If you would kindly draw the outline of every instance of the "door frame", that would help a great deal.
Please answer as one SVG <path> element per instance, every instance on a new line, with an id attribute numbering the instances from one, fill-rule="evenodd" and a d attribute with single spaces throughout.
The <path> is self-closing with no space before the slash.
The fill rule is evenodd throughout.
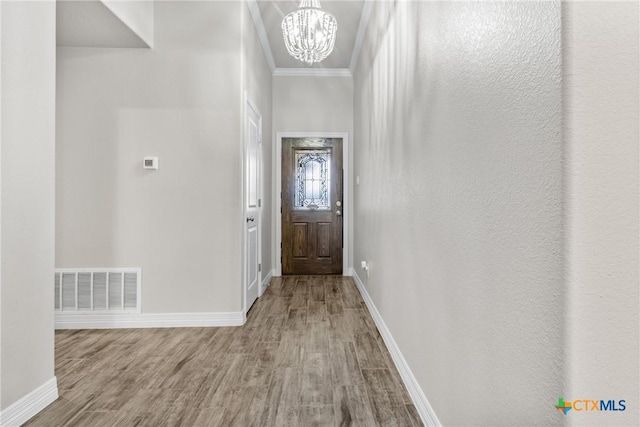
<path id="1" fill-rule="evenodd" d="M 280 195 L 282 190 L 282 138 L 338 138 L 342 139 L 343 149 L 343 252 L 343 276 L 351 276 L 351 271 L 349 265 L 350 261 L 349 257 L 350 239 L 349 239 L 351 208 L 350 201 L 350 170 L 349 141 L 347 132 L 277 132 L 274 157 L 275 161 L 275 188 L 273 196 L 275 235 L 273 249 L 275 256 L 274 264 L 275 268 L 275 276 L 282 276 L 281 252 L 282 230 L 282 220 L 281 211 L 282 203 Z"/>
<path id="2" fill-rule="evenodd" d="M 263 195 L 263 155 L 262 151 L 263 127 L 263 119 L 257 104 L 252 100 L 247 91 L 244 91 L 244 98 L 242 120 L 242 210 L 241 222 L 243 231 L 242 252 L 242 276 L 241 303 L 243 315 L 243 322 L 246 321 L 247 310 L 246 303 L 246 291 L 248 283 L 247 270 L 248 255 L 246 217 L 247 217 L 247 148 L 248 128 L 247 130 L 248 112 L 250 108 L 257 115 L 258 119 L 259 132 L 258 139 L 258 200 L 262 201 Z M 260 201 L 257 214 L 258 234 L 257 238 L 258 252 L 257 258 L 259 265 L 262 264 L 262 204 Z M 262 287 L 263 273 L 260 268 L 258 271 L 258 299 L 262 294 Z"/>

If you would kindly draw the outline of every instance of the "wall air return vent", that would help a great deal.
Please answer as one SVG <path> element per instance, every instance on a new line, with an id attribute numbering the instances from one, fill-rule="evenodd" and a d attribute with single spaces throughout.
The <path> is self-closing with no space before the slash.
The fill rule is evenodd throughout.
<path id="1" fill-rule="evenodd" d="M 54 281 L 55 291 L 55 308 L 56 312 L 75 313 L 141 313 L 141 268 L 112 268 L 110 269 L 56 269 Z"/>

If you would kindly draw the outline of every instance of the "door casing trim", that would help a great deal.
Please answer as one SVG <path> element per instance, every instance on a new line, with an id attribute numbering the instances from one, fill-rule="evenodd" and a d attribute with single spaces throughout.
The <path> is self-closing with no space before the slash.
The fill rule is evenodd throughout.
<path id="1" fill-rule="evenodd" d="M 282 187 L 282 138 L 341 138 L 343 147 L 343 168 L 344 172 L 343 177 L 343 276 L 348 276 L 350 261 L 349 257 L 350 241 L 349 237 L 350 227 L 351 208 L 350 189 L 350 165 L 348 132 L 277 132 L 274 147 L 275 170 L 274 171 L 275 180 L 273 199 L 273 220 L 275 231 L 275 236 L 273 248 L 273 252 L 275 255 L 274 263 L 276 276 L 282 276 L 281 249 L 280 245 L 282 238 L 281 195 Z"/>

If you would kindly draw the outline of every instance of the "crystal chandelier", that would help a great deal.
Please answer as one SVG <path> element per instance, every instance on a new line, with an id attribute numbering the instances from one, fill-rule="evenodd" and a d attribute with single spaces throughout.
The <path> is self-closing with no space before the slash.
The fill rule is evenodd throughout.
<path id="1" fill-rule="evenodd" d="M 310 66 L 315 62 L 319 62 L 326 58 L 332 51 L 335 43 L 337 26 L 337 21 L 333 15 L 320 9 L 320 0 L 301 0 L 299 8 L 285 16 L 282 22 L 282 27 L 285 44 L 290 55 Z"/>

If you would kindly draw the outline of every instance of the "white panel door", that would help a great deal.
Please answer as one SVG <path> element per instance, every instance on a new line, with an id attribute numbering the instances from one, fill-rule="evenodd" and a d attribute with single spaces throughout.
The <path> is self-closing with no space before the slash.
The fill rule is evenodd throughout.
<path id="1" fill-rule="evenodd" d="M 260 264 L 261 260 L 260 253 L 260 207 L 261 203 L 260 196 L 261 182 L 260 165 L 261 157 L 260 153 L 261 147 L 261 116 L 248 101 L 246 106 L 245 135 L 245 221 L 246 225 L 245 236 L 245 312 L 247 312 L 259 295 L 259 290 L 261 279 Z"/>

